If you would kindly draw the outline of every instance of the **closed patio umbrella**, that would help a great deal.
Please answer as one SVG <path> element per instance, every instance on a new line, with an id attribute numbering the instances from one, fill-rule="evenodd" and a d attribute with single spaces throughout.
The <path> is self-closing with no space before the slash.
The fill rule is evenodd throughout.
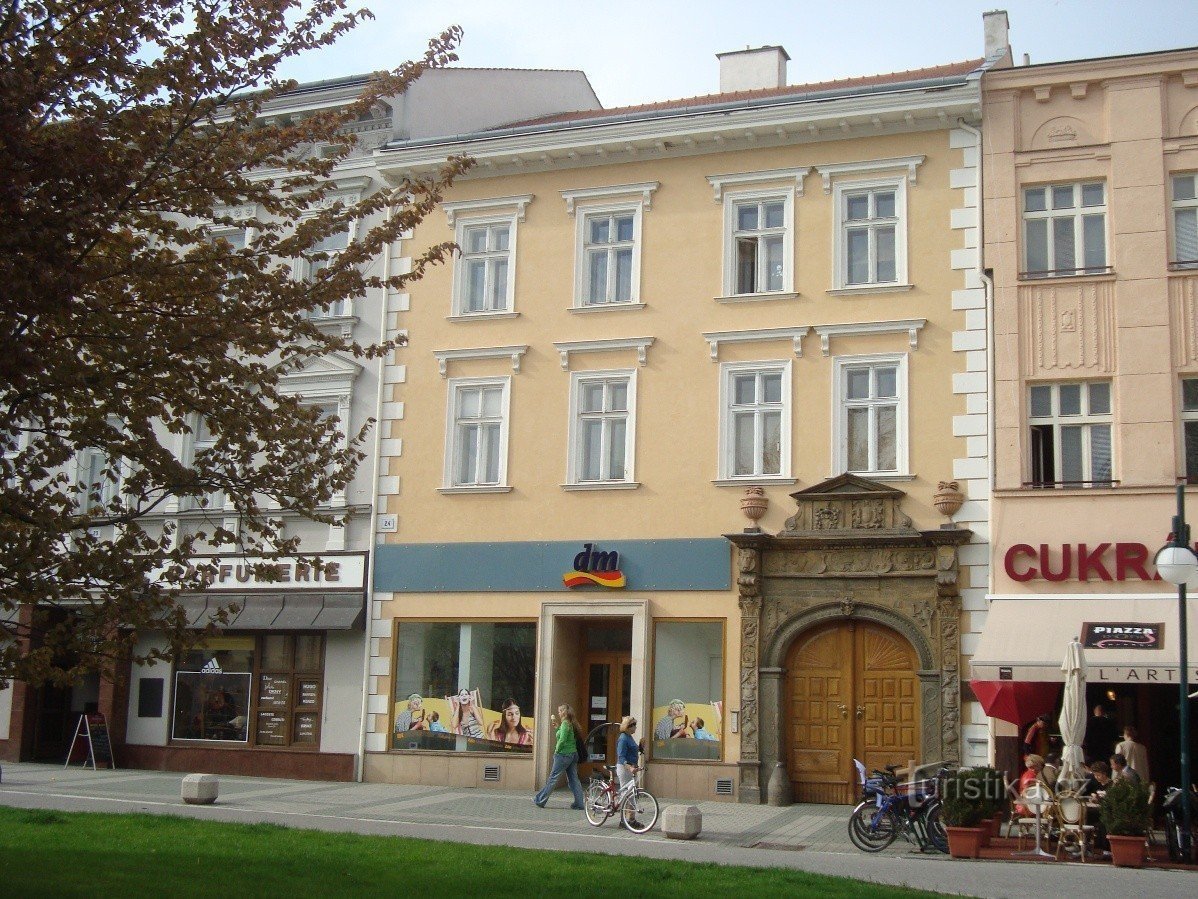
<path id="1" fill-rule="evenodd" d="M 1060 730 L 1064 746 L 1062 757 L 1062 766 L 1059 779 L 1066 782 L 1084 780 L 1083 766 L 1085 761 L 1082 746 L 1086 729 L 1086 664 L 1083 648 L 1075 638 L 1069 645 L 1061 669 L 1065 674 L 1065 684 L 1062 709 L 1059 719 Z"/>

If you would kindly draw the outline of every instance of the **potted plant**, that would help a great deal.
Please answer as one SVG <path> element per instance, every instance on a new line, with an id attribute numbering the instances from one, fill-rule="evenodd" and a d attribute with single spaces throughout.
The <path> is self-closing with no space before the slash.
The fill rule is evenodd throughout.
<path id="1" fill-rule="evenodd" d="M 1109 839 L 1112 861 L 1116 866 L 1131 867 L 1141 867 L 1144 859 L 1145 836 L 1150 825 L 1150 809 L 1148 799 L 1148 789 L 1144 784 L 1123 780 L 1117 780 L 1108 785 L 1105 795 L 1100 801 L 1099 813 Z"/>
<path id="2" fill-rule="evenodd" d="M 983 848 L 989 845 L 990 840 L 1000 835 L 1001 824 L 1007 810 L 1007 785 L 1005 777 L 1002 772 L 990 767 L 983 767 L 976 770 L 982 771 L 985 784 L 984 796 L 986 801 L 985 817 L 983 821 L 984 832 L 982 844 Z"/>
<path id="3" fill-rule="evenodd" d="M 986 793 L 988 782 L 987 769 L 981 768 L 960 769 L 947 782 L 943 789 L 941 815 L 946 827 L 950 855 L 955 858 L 979 858 L 984 828 L 980 825 L 992 814 L 991 800 Z"/>

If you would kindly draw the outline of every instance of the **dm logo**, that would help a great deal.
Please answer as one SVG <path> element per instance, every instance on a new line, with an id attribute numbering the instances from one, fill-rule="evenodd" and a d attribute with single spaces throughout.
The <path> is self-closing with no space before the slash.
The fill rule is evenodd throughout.
<path id="1" fill-rule="evenodd" d="M 614 551 L 608 552 L 595 550 L 593 544 L 587 543 L 582 551 L 576 555 L 573 561 L 574 570 L 563 575 L 563 582 L 567 587 L 574 588 L 588 583 L 612 589 L 624 588 L 626 583 L 624 574 L 619 567 L 620 561 L 618 552 Z"/>

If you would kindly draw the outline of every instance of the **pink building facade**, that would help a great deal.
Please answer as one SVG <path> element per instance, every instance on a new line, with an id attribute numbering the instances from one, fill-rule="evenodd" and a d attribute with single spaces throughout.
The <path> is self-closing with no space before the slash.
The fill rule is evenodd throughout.
<path id="1" fill-rule="evenodd" d="M 1157 577 L 1151 559 L 1167 539 L 1177 484 L 1198 481 L 1198 50 L 999 69 L 983 77 L 984 264 L 992 279 L 994 469 L 991 532 L 991 597 L 982 636 L 971 661 L 975 680 L 1059 682 L 1066 643 L 1075 636 L 1088 642 L 1089 706 L 1103 704 L 1120 726 L 1135 725 L 1149 747 L 1157 782 L 1177 776 L 1179 646 L 1177 594 Z M 999 764 L 1017 766 L 1022 725 L 992 719 L 993 751 Z M 1190 614 L 1190 680 L 1198 680 L 1198 614 Z M 1198 518 L 1198 490 L 1189 493 L 1191 520 Z M 1093 635 L 1124 633 L 1122 642 Z M 1094 756 L 1112 751 L 1092 746 Z"/>

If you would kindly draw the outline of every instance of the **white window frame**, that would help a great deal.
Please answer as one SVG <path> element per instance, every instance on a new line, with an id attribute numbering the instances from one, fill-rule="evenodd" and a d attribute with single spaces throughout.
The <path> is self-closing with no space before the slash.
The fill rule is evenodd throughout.
<path id="1" fill-rule="evenodd" d="M 185 507 L 193 510 L 210 512 L 223 512 L 225 505 L 225 498 L 224 491 L 211 491 L 208 495 L 209 502 L 207 506 L 202 506 L 199 496 L 186 497 Z M 196 414 L 191 419 L 192 432 L 188 437 L 188 464 L 193 466 L 197 452 L 209 445 L 207 441 L 202 442 L 198 439 L 203 416 Z"/>
<path id="2" fill-rule="evenodd" d="M 1170 191 L 1172 212 L 1170 234 L 1170 266 L 1175 269 L 1187 269 L 1198 268 L 1198 258 L 1190 259 L 1180 259 L 1177 244 L 1178 222 L 1181 217 L 1186 216 L 1195 219 L 1194 227 L 1198 231 L 1198 173 L 1191 172 L 1170 173 Z M 1189 179 L 1192 185 L 1191 193 L 1192 197 L 1188 199 L 1180 199 L 1176 197 L 1178 180 Z"/>
<path id="3" fill-rule="evenodd" d="M 509 444 L 511 377 L 489 377 L 475 378 L 448 378 L 446 426 L 442 493 L 498 492 L 508 490 L 508 452 Z M 498 482 L 494 484 L 458 484 L 455 479 L 458 449 L 456 412 L 458 393 L 467 388 L 501 387 L 501 414 L 499 434 L 499 459 Z"/>
<path id="4" fill-rule="evenodd" d="M 338 319 L 352 315 L 352 298 L 346 297 L 335 304 L 307 310 L 305 316 L 313 320 Z M 349 222 L 345 231 L 346 237 L 346 247 L 338 250 L 320 250 L 328 258 L 322 261 L 322 266 L 327 267 L 334 262 L 336 258 L 353 244 L 357 235 L 357 220 Z M 301 258 L 297 267 L 299 279 L 307 283 L 313 283 L 313 261 L 305 254 Z"/>
<path id="5" fill-rule="evenodd" d="M 760 189 L 723 192 L 723 212 L 724 218 L 723 241 L 723 297 L 736 299 L 753 298 L 769 298 L 794 294 L 795 244 L 795 219 L 794 202 L 795 188 L 791 186 L 771 189 Z M 783 202 L 782 244 L 783 248 L 783 275 L 781 288 L 777 290 L 759 290 L 754 292 L 742 293 L 737 290 L 737 226 L 736 206 L 750 203 L 767 203 Z M 761 232 L 773 230 L 761 228 Z"/>
<path id="6" fill-rule="evenodd" d="M 1089 178 L 1076 181 L 1021 185 L 1019 192 L 1022 251 L 1019 278 L 1026 280 L 1036 280 L 1110 273 L 1111 267 L 1109 216 L 1109 184 L 1103 178 Z M 1073 219 L 1074 269 L 1060 269 L 1056 262 L 1056 245 L 1052 222 L 1059 219 Z M 1029 251 L 1028 224 L 1034 221 L 1047 221 L 1047 234 L 1048 270 L 1029 270 Z M 1083 218 L 1101 214 L 1103 223 L 1103 263 L 1099 266 L 1084 265 L 1086 249 Z M 1099 184 L 1103 189 L 1103 204 L 1099 206 L 1081 206 L 1083 187 Z M 1074 206 L 1058 210 L 1052 207 L 1053 190 L 1066 187 L 1073 189 Z M 1045 190 L 1045 210 L 1030 212 L 1026 209 L 1028 191 Z"/>
<path id="7" fill-rule="evenodd" d="M 1186 408 L 1184 396 L 1184 384 L 1188 381 L 1198 382 L 1198 374 L 1183 376 L 1181 380 L 1180 412 L 1181 426 L 1181 459 L 1184 470 L 1183 474 L 1188 483 L 1198 483 L 1198 470 L 1190 471 L 1187 464 L 1188 460 L 1186 427 L 1187 423 L 1192 424 L 1198 429 L 1198 404 L 1192 408 Z"/>
<path id="8" fill-rule="evenodd" d="M 1030 383 L 1026 385 L 1025 399 L 1027 414 L 1028 466 L 1028 484 L 1040 488 L 1084 488 L 1113 486 L 1116 482 L 1116 468 L 1113 381 L 1100 379 L 1095 381 L 1055 381 Z M 1074 426 L 1082 428 L 1082 479 L 1078 481 L 1063 481 L 1061 428 Z M 1053 436 L 1053 481 L 1036 481 L 1032 428 L 1051 425 Z M 1093 426 L 1106 426 L 1110 435 L 1110 481 L 1094 481 L 1092 441 Z M 1064 416 L 1060 412 L 1060 386 L 1081 385 L 1084 405 L 1080 414 Z M 1089 386 L 1103 383 L 1108 386 L 1110 407 L 1107 413 L 1093 414 L 1089 412 Z M 1052 387 L 1051 412 L 1046 416 L 1032 416 L 1032 390 L 1040 387 Z"/>
<path id="9" fill-rule="evenodd" d="M 908 373 L 909 355 L 905 353 L 891 354 L 869 354 L 837 356 L 833 358 L 832 422 L 833 426 L 831 458 L 835 461 L 833 475 L 849 471 L 875 479 L 910 476 L 909 453 L 909 407 L 910 399 Z M 849 370 L 896 366 L 896 469 L 849 469 L 848 426 L 849 407 L 890 405 L 888 402 L 870 400 L 862 401 L 850 401 L 847 396 L 847 379 Z M 875 423 L 871 415 L 869 454 L 876 459 L 877 444 Z"/>
<path id="10" fill-rule="evenodd" d="M 789 359 L 745 362 L 726 362 L 720 364 L 718 481 L 737 483 L 772 483 L 792 480 L 792 364 Z M 768 373 L 781 373 L 781 399 L 780 470 L 778 474 L 734 474 L 735 440 L 733 430 L 732 400 L 734 395 L 732 385 L 735 376 L 747 373 Z"/>
<path id="11" fill-rule="evenodd" d="M 614 369 L 610 370 L 580 371 L 571 372 L 569 411 L 569 426 L 567 480 L 567 486 L 601 488 L 635 485 L 635 448 L 637 369 Z M 584 385 L 594 382 L 609 382 L 621 380 L 627 382 L 627 409 L 623 416 L 626 423 L 624 445 L 625 473 L 623 478 L 602 478 L 595 480 L 584 480 L 581 475 L 582 429 L 581 395 Z M 615 418 L 616 414 L 594 413 L 597 417 L 605 419 Z M 604 454 L 610 450 L 606 440 L 603 449 Z"/>
<path id="12" fill-rule="evenodd" d="M 910 288 L 908 269 L 908 252 L 907 175 L 885 178 L 837 181 L 832 186 L 835 228 L 833 246 L 833 290 L 849 292 L 876 292 L 880 290 L 905 290 Z M 893 220 L 895 231 L 895 279 L 891 281 L 876 281 L 876 257 L 874 231 L 877 225 L 866 225 L 870 231 L 870 280 L 862 283 L 848 283 L 848 248 L 847 233 L 850 227 L 859 228 L 859 223 L 850 224 L 846 217 L 846 200 L 849 195 L 893 190 L 895 194 L 895 213 Z"/>
<path id="13" fill-rule="evenodd" d="M 503 216 L 456 217 L 455 225 L 455 241 L 461 249 L 454 256 L 453 317 L 463 319 L 484 318 L 514 313 L 514 297 L 517 224 L 518 217 L 514 214 Z M 507 272 L 504 282 L 504 304 L 498 309 L 468 310 L 466 264 L 470 255 L 466 250 L 466 233 L 468 229 L 482 227 L 487 229 L 502 224 L 508 228 L 508 246 L 506 251 L 486 250 L 481 255 L 488 259 L 499 258 L 500 254 L 506 256 Z M 491 283 L 488 275 L 486 283 Z"/>
<path id="14" fill-rule="evenodd" d="M 641 305 L 640 295 L 643 202 L 626 203 L 580 204 L 576 205 L 575 276 L 574 309 L 607 309 Z M 633 234 L 631 242 L 631 282 L 629 300 L 605 299 L 597 302 L 588 297 L 589 286 L 588 243 L 588 220 L 592 218 L 630 215 L 633 219 Z M 607 296 L 612 296 L 614 292 L 614 250 L 619 241 L 610 241 L 608 245 L 608 265 Z"/>
<path id="15" fill-rule="evenodd" d="M 123 462 L 116 464 L 116 480 L 107 480 L 102 489 L 98 499 L 94 503 L 87 488 L 92 482 L 87 480 L 92 459 L 101 459 L 101 468 L 109 466 L 109 456 L 98 448 L 86 447 L 77 454 L 76 485 L 81 488 L 77 495 L 77 507 L 82 514 L 98 513 L 101 517 L 110 514 L 109 504 L 121 494 L 125 475 Z"/>

